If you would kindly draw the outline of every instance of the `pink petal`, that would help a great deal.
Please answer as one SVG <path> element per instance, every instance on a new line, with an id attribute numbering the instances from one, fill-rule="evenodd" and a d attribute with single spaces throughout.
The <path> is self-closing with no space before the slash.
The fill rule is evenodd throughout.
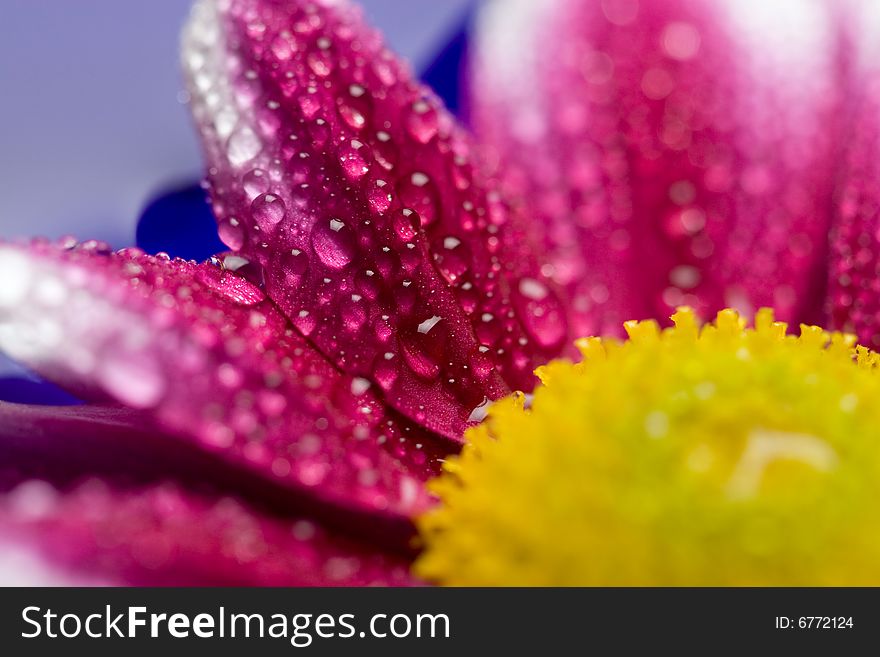
<path id="1" fill-rule="evenodd" d="M 874 349 L 880 348 L 880 160 L 880 50 L 877 46 L 880 11 L 876 3 L 865 1 L 854 5 L 858 10 L 849 16 L 848 28 L 852 47 L 847 54 L 846 92 L 849 100 L 844 116 L 848 125 L 848 132 L 843 140 L 844 159 L 835 200 L 836 215 L 832 236 L 828 302 L 832 327 L 856 333 L 861 343 Z"/>
<path id="2" fill-rule="evenodd" d="M 705 313 L 729 304 L 747 312 L 760 305 L 774 305 L 783 319 L 819 320 L 836 144 L 840 136 L 836 14 L 823 2 L 744 0 L 561 0 L 541 2 L 503 0 L 490 5 L 483 18 L 474 79 L 476 124 L 510 170 L 508 184 L 531 200 L 547 247 L 553 253 L 556 279 L 571 291 L 579 333 L 617 332 L 621 321 L 633 317 L 667 317 L 674 306 L 687 302 Z"/>
<path id="3" fill-rule="evenodd" d="M 386 413 L 363 381 L 342 376 L 293 331 L 257 286 L 227 268 L 243 264 L 243 259 L 227 258 L 225 266 L 174 261 L 129 250 L 112 255 L 93 246 L 69 249 L 39 243 L 28 247 L 0 246 L 0 277 L 5 282 L 0 295 L 0 348 L 45 375 L 116 400 L 147 414 L 164 431 L 179 436 L 227 463 L 279 483 L 295 499 L 339 520 L 363 521 L 364 513 L 376 530 L 406 535 L 410 528 L 405 516 L 417 511 L 429 502 L 420 482 L 436 469 L 437 451 L 426 434 Z"/>
<path id="4" fill-rule="evenodd" d="M 568 337 L 562 307 L 531 252 L 521 216 L 512 213 L 476 165 L 469 140 L 430 91 L 419 85 L 348 3 L 251 0 L 218 3 L 206 0 L 196 6 L 184 37 L 184 65 L 208 162 L 212 197 L 225 243 L 265 266 L 266 291 L 309 340 L 345 371 L 378 383 L 391 406 L 446 436 L 458 439 L 477 405 L 507 393 L 508 386 L 532 388 L 532 368 L 559 350 Z"/>
<path id="5" fill-rule="evenodd" d="M 379 553 L 330 533 L 308 519 L 281 519 L 262 513 L 230 497 L 194 493 L 169 483 L 127 489 L 115 487 L 99 480 L 88 481 L 62 492 L 43 480 L 28 479 L 0 497 L 0 554 L 25 553 L 31 557 L 29 562 L 62 582 L 143 585 L 254 585 L 258 586 L 349 585 L 411 585 L 405 558 Z M 15 574 L 0 572 L 3 584 L 21 581 Z"/>

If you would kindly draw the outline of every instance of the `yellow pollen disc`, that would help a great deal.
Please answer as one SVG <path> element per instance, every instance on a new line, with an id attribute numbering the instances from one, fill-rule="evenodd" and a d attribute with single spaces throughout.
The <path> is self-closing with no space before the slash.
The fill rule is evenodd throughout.
<path id="1" fill-rule="evenodd" d="M 855 337 L 801 325 L 800 336 L 789 335 L 768 309 L 759 311 L 752 329 L 731 309 L 720 312 L 713 323 L 701 327 L 690 308 L 682 308 L 673 316 L 674 328 L 660 330 L 655 322 L 627 322 L 628 341 L 589 338 L 578 341 L 583 362 L 555 361 L 537 371 L 542 381 L 527 409 L 523 394 L 494 403 L 485 422 L 467 433 L 468 444 L 460 456 L 448 460 L 444 474 L 430 483 L 441 504 L 417 520 L 424 549 L 413 569 L 427 581 L 450 585 L 880 585 L 880 377 L 877 354 L 855 345 Z"/>

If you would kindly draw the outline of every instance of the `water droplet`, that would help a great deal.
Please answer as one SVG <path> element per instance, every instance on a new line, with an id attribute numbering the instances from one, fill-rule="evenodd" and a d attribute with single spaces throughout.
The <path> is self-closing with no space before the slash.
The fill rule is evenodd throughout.
<path id="1" fill-rule="evenodd" d="M 434 250 L 434 259 L 440 272 L 448 282 L 455 283 L 468 271 L 472 257 L 470 250 L 457 237 L 447 236 L 437 243 Z"/>
<path id="2" fill-rule="evenodd" d="M 513 303 L 515 311 L 528 335 L 540 346 L 547 349 L 551 349 L 560 345 L 567 336 L 568 329 L 562 305 L 557 295 L 540 281 L 532 279 L 523 279 L 513 296 Z"/>
<path id="3" fill-rule="evenodd" d="M 243 176 L 242 183 L 246 194 L 249 200 L 253 200 L 258 196 L 267 192 L 269 187 L 269 180 L 262 169 L 256 168 L 248 172 Z"/>
<path id="4" fill-rule="evenodd" d="M 234 167 L 239 167 L 254 159 L 260 153 L 262 146 L 258 136 L 250 127 L 245 126 L 234 130 L 227 142 L 227 155 L 230 162 Z"/>
<path id="5" fill-rule="evenodd" d="M 404 358 L 409 368 L 418 376 L 424 379 L 429 380 L 435 379 L 439 375 L 440 369 L 438 363 L 416 345 L 404 343 L 403 348 L 403 352 Z"/>
<path id="6" fill-rule="evenodd" d="M 228 247 L 234 251 L 240 250 L 244 244 L 244 232 L 238 221 L 234 217 L 227 220 L 223 220 L 219 223 L 218 230 L 219 237 Z"/>
<path id="7" fill-rule="evenodd" d="M 350 387 L 351 395 L 359 396 L 365 393 L 371 386 L 371 382 L 367 379 L 360 377 L 354 377 L 351 382 Z"/>
<path id="8" fill-rule="evenodd" d="M 288 285 L 295 287 L 302 283 L 302 279 L 308 269 L 308 258 L 298 249 L 292 249 L 289 255 L 284 259 L 283 268 Z"/>
<path id="9" fill-rule="evenodd" d="M 296 45 L 292 37 L 292 36 L 281 34 L 274 38 L 270 46 L 273 54 L 281 61 L 288 61 L 296 50 Z"/>
<path id="10" fill-rule="evenodd" d="M 369 163 L 371 159 L 369 148 L 364 145 L 361 141 L 354 139 L 345 143 L 339 148 L 338 157 L 344 173 L 351 180 L 358 180 L 366 174 L 369 170 Z"/>
<path id="11" fill-rule="evenodd" d="M 662 42 L 664 50 L 669 57 L 682 61 L 690 60 L 697 55 L 701 44 L 701 39 L 699 31 L 690 23 L 682 22 L 672 22 L 665 27 L 662 37 Z"/>
<path id="12" fill-rule="evenodd" d="M 364 303 L 352 300 L 352 302 L 343 305 L 340 312 L 344 326 L 351 332 L 357 332 L 362 328 L 367 318 L 367 314 Z"/>
<path id="13" fill-rule="evenodd" d="M 388 210 L 392 201 L 392 197 L 390 193 L 390 186 L 385 180 L 376 180 L 374 184 L 369 187 L 368 194 L 368 200 L 373 211 L 380 214 Z"/>
<path id="14" fill-rule="evenodd" d="M 669 279 L 672 284 L 683 289 L 691 289 L 695 287 L 699 284 L 701 278 L 699 269 L 693 266 L 687 265 L 681 265 L 672 269 L 669 275 Z"/>
<path id="15" fill-rule="evenodd" d="M 270 233 L 285 217 L 286 213 L 286 208 L 284 202 L 278 197 L 273 194 L 262 194 L 255 199 L 251 206 L 253 216 L 258 226 L 263 230 Z"/>
<path id="16" fill-rule="evenodd" d="M 325 222 L 317 222 L 312 231 L 311 240 L 315 253 L 323 264 L 334 269 L 341 269 L 350 263 L 355 254 L 355 248 L 351 231 L 347 229 L 342 221 L 335 218 Z"/>
<path id="17" fill-rule="evenodd" d="M 549 292 L 546 286 L 541 282 L 535 279 L 529 278 L 520 279 L 519 288 L 520 293 L 526 298 L 539 301 L 545 298 Z"/>
<path id="18" fill-rule="evenodd" d="M 411 136 L 417 141 L 422 144 L 426 144 L 438 133 L 438 114 L 436 109 L 426 100 L 419 100 L 413 104 L 412 108 L 407 120 L 407 128 Z"/>
<path id="19" fill-rule="evenodd" d="M 265 293 L 254 283 L 241 276 L 230 273 L 219 268 L 203 267 L 198 273 L 198 280 L 218 294 L 240 305 L 249 306 L 259 303 L 265 299 Z M 230 256 L 225 259 L 230 260 L 234 256 Z"/>
<path id="20" fill-rule="evenodd" d="M 167 384 L 155 354 L 143 352 L 133 353 L 125 349 L 109 348 L 101 355 L 97 372 L 97 380 L 106 391 L 121 402 L 131 407 L 141 409 L 152 408 L 158 404 L 165 393 Z"/>
<path id="21" fill-rule="evenodd" d="M 429 226 L 436 218 L 439 213 L 438 208 L 439 203 L 436 189 L 429 176 L 422 172 L 414 172 L 400 183 L 399 197 L 403 205 L 412 209 L 418 213 L 423 226 Z"/>
<path id="22" fill-rule="evenodd" d="M 479 381 L 486 381 L 494 370 L 494 366 L 490 358 L 480 351 L 476 351 L 471 357 L 469 362 L 471 371 L 475 378 Z M 484 348 L 488 351 L 488 346 Z"/>
<path id="23" fill-rule="evenodd" d="M 382 389 L 387 391 L 392 388 L 398 376 L 398 369 L 394 361 L 385 359 L 380 357 L 377 362 L 374 368 L 373 374 L 376 381 Z"/>

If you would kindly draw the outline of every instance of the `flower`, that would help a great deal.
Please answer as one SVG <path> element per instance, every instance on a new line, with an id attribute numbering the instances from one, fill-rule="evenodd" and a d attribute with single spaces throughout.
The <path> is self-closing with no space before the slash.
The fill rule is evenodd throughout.
<path id="1" fill-rule="evenodd" d="M 880 581 L 878 535 L 874 515 L 880 489 L 876 478 L 878 410 L 873 402 L 880 390 L 878 355 L 860 346 L 854 359 L 855 336 L 803 326 L 799 337 L 790 335 L 769 309 L 758 311 L 753 330 L 732 309 L 719 312 L 714 323 L 701 328 L 692 309 L 682 307 L 673 315 L 674 327 L 660 331 L 655 321 L 627 322 L 628 341 L 595 338 L 579 341 L 583 362 L 555 361 L 540 370 L 542 382 L 526 410 L 522 395 L 494 404 L 487 422 L 468 431 L 468 446 L 445 464 L 446 474 L 431 484 L 444 502 L 418 521 L 427 547 L 416 563 L 415 572 L 431 581 L 455 585 L 718 585 L 867 585 Z"/>
<path id="2" fill-rule="evenodd" d="M 424 484 L 496 400 L 535 387 L 534 369 L 567 352 L 575 336 L 613 332 L 623 319 L 667 316 L 675 304 L 691 303 L 701 314 L 730 304 L 744 310 L 771 303 L 786 320 L 827 319 L 874 344 L 876 243 L 872 67 L 849 12 L 822 4 L 776 3 L 792 14 L 760 13 L 770 31 L 753 30 L 745 4 L 700 0 L 504 2 L 488 8 L 475 59 L 473 112 L 478 143 L 385 47 L 354 6 L 327 0 L 199 0 L 184 32 L 182 61 L 209 174 L 207 181 L 220 237 L 232 252 L 201 264 L 70 240 L 0 245 L 0 349 L 93 403 L 55 410 L 3 404 L 2 536 L 12 544 L 37 548 L 50 575 L 133 583 L 409 584 L 414 518 L 434 503 Z"/>

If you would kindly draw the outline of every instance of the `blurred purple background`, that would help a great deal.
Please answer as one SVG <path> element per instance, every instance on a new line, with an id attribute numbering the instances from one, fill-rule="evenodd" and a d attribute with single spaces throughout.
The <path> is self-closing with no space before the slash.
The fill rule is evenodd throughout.
<path id="1" fill-rule="evenodd" d="M 4 0 L 0 6 L 0 87 L 3 99 L 0 109 L 0 238 L 40 235 L 55 237 L 65 234 L 106 240 L 119 247 L 133 243 L 137 217 L 146 202 L 162 190 L 200 176 L 200 158 L 186 107 L 177 99 L 182 87 L 178 63 L 178 35 L 190 4 L 187 0 L 153 0 L 149 2 L 121 2 L 117 0 Z M 455 31 L 472 0 L 361 0 L 368 15 L 396 51 L 408 57 L 417 71 L 427 65 Z"/>

